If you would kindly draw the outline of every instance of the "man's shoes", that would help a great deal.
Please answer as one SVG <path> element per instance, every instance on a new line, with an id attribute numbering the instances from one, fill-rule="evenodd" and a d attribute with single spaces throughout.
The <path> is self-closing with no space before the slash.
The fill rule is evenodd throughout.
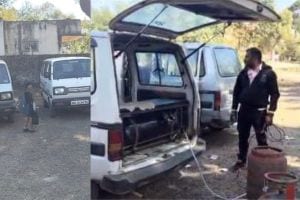
<path id="1" fill-rule="evenodd" d="M 240 160 L 238 160 L 230 169 L 230 171 L 234 173 L 235 172 L 239 170 L 240 169 L 245 167 L 245 162 L 244 162 Z"/>
<path id="2" fill-rule="evenodd" d="M 29 132 L 29 129 L 25 128 L 24 127 L 23 132 Z"/>

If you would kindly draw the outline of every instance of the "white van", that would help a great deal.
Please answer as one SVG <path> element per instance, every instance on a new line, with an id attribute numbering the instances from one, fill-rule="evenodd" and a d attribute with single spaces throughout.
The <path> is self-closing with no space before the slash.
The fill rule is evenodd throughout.
<path id="1" fill-rule="evenodd" d="M 90 77 L 91 73 L 90 68 L 90 58 L 86 57 L 61 57 L 59 58 L 53 58 L 45 60 L 42 65 L 40 73 L 40 86 L 42 90 L 42 94 L 44 102 L 44 106 L 49 108 L 51 117 L 55 116 L 57 110 L 59 109 L 81 107 L 90 107 L 90 87 L 91 81 Z"/>
<path id="2" fill-rule="evenodd" d="M 213 1 L 191 0 L 148 0 L 137 4 L 121 13 L 111 21 L 109 27 L 114 32 L 93 32 L 91 42 L 93 75 L 92 80 L 91 113 L 91 178 L 92 198 L 97 198 L 101 189 L 116 194 L 125 194 L 133 191 L 137 188 L 148 183 L 150 179 L 186 163 L 192 159 L 191 146 L 197 154 L 205 150 L 206 146 L 202 140 L 197 139 L 200 113 L 200 102 L 199 91 L 187 61 L 182 47 L 170 41 L 181 35 L 199 28 L 229 20 L 244 20 L 253 21 L 264 20 L 275 21 L 279 20 L 278 15 L 268 8 L 257 2 L 250 0 L 217 0 Z M 192 141 L 190 145 L 188 138 Z"/>
<path id="3" fill-rule="evenodd" d="M 189 63 L 198 86 L 201 100 L 201 128 L 208 127 L 215 130 L 222 130 L 231 126 L 230 118 L 232 102 L 232 95 L 235 82 L 238 75 L 242 68 L 236 49 L 223 45 L 217 45 L 207 44 L 201 49 L 189 58 Z M 185 43 L 184 46 L 187 55 L 189 54 L 199 47 L 202 43 Z"/>
<path id="4" fill-rule="evenodd" d="M 16 105 L 15 104 L 13 90 L 11 77 L 6 63 L 4 61 L 0 60 L 0 117 L 3 117 L 7 119 L 9 123 L 10 122 L 14 122 L 14 114 L 16 109 Z"/>

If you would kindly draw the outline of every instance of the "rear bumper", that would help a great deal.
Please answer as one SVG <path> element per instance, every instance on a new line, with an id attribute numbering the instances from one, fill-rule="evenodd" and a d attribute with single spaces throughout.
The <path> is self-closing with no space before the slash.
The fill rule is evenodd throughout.
<path id="1" fill-rule="evenodd" d="M 76 98 L 72 98 L 58 99 L 54 99 L 52 100 L 52 104 L 54 108 L 68 108 L 85 107 L 90 107 L 90 98 L 88 97 L 80 97 Z M 77 104 L 75 103 L 73 102 L 77 102 Z M 83 101 L 84 103 L 84 104 L 82 103 Z"/>
<path id="2" fill-rule="evenodd" d="M 151 178 L 153 178 L 161 174 L 169 171 L 177 167 L 184 165 L 193 159 L 193 157 L 189 149 L 185 151 L 177 154 L 171 158 L 153 165 L 146 167 L 127 173 L 115 175 L 108 175 L 104 176 L 100 184 L 101 188 L 111 193 L 119 195 L 123 195 L 129 193 L 133 191 L 137 188 L 150 182 Z M 196 146 L 194 150 L 196 154 L 200 154 L 204 150 L 202 145 L 202 147 Z"/>
<path id="3" fill-rule="evenodd" d="M 209 110 L 202 109 L 201 114 L 201 124 L 202 124 L 215 127 L 224 128 L 230 127 L 231 123 L 230 118 L 230 112 L 232 112 L 228 109 L 223 110 L 219 111 Z"/>
<path id="4" fill-rule="evenodd" d="M 9 100 L 11 101 L 0 101 L 0 116 L 6 116 L 15 112 L 16 110 L 16 105 L 14 100 Z"/>

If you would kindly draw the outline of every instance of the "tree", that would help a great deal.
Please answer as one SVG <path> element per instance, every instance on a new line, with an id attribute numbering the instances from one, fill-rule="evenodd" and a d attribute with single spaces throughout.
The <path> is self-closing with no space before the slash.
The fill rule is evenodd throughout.
<path id="1" fill-rule="evenodd" d="M 74 16 L 72 15 L 66 15 L 63 13 L 58 9 L 51 3 L 47 2 L 39 6 L 34 7 L 29 1 L 25 1 L 23 4 L 23 5 L 19 11 L 19 19 L 22 20 L 26 20 L 30 21 L 37 20 L 53 20 L 70 18 L 74 18 Z"/>
<path id="2" fill-rule="evenodd" d="M 291 5 L 289 9 L 293 12 L 299 10 L 300 8 L 300 0 L 297 0 L 297 2 L 296 0 L 292 6 Z"/>
<path id="3" fill-rule="evenodd" d="M 4 20 L 11 21 L 17 20 L 17 11 L 13 8 L 11 6 L 14 1 L 12 0 L 0 0 L 0 20 Z"/>
<path id="4" fill-rule="evenodd" d="M 92 19 L 92 28 L 98 30 L 100 30 L 105 31 L 103 30 L 108 30 L 108 25 L 110 21 L 113 17 L 115 15 L 113 11 L 108 8 L 103 8 L 99 9 L 95 9 L 93 10 Z"/>
<path id="5" fill-rule="evenodd" d="M 89 53 L 90 48 L 90 36 L 89 34 L 92 29 L 91 28 L 91 22 L 89 21 L 82 21 L 82 23 L 81 23 L 84 35 L 83 37 L 78 40 L 64 43 L 63 46 L 67 49 L 69 53 L 74 54 L 80 54 Z"/>
<path id="6" fill-rule="evenodd" d="M 14 0 L 0 0 L 0 7 L 9 7 L 13 4 Z"/>

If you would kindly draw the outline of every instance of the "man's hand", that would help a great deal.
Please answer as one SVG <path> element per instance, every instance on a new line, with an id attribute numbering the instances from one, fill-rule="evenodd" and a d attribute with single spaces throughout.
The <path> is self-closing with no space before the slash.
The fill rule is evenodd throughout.
<path id="1" fill-rule="evenodd" d="M 273 115 L 271 114 L 267 114 L 265 118 L 265 122 L 267 126 L 271 126 L 273 123 Z"/>
<path id="2" fill-rule="evenodd" d="M 237 122 L 238 114 L 238 112 L 236 111 L 232 111 L 231 114 L 230 119 L 231 123 L 233 123 Z"/>

